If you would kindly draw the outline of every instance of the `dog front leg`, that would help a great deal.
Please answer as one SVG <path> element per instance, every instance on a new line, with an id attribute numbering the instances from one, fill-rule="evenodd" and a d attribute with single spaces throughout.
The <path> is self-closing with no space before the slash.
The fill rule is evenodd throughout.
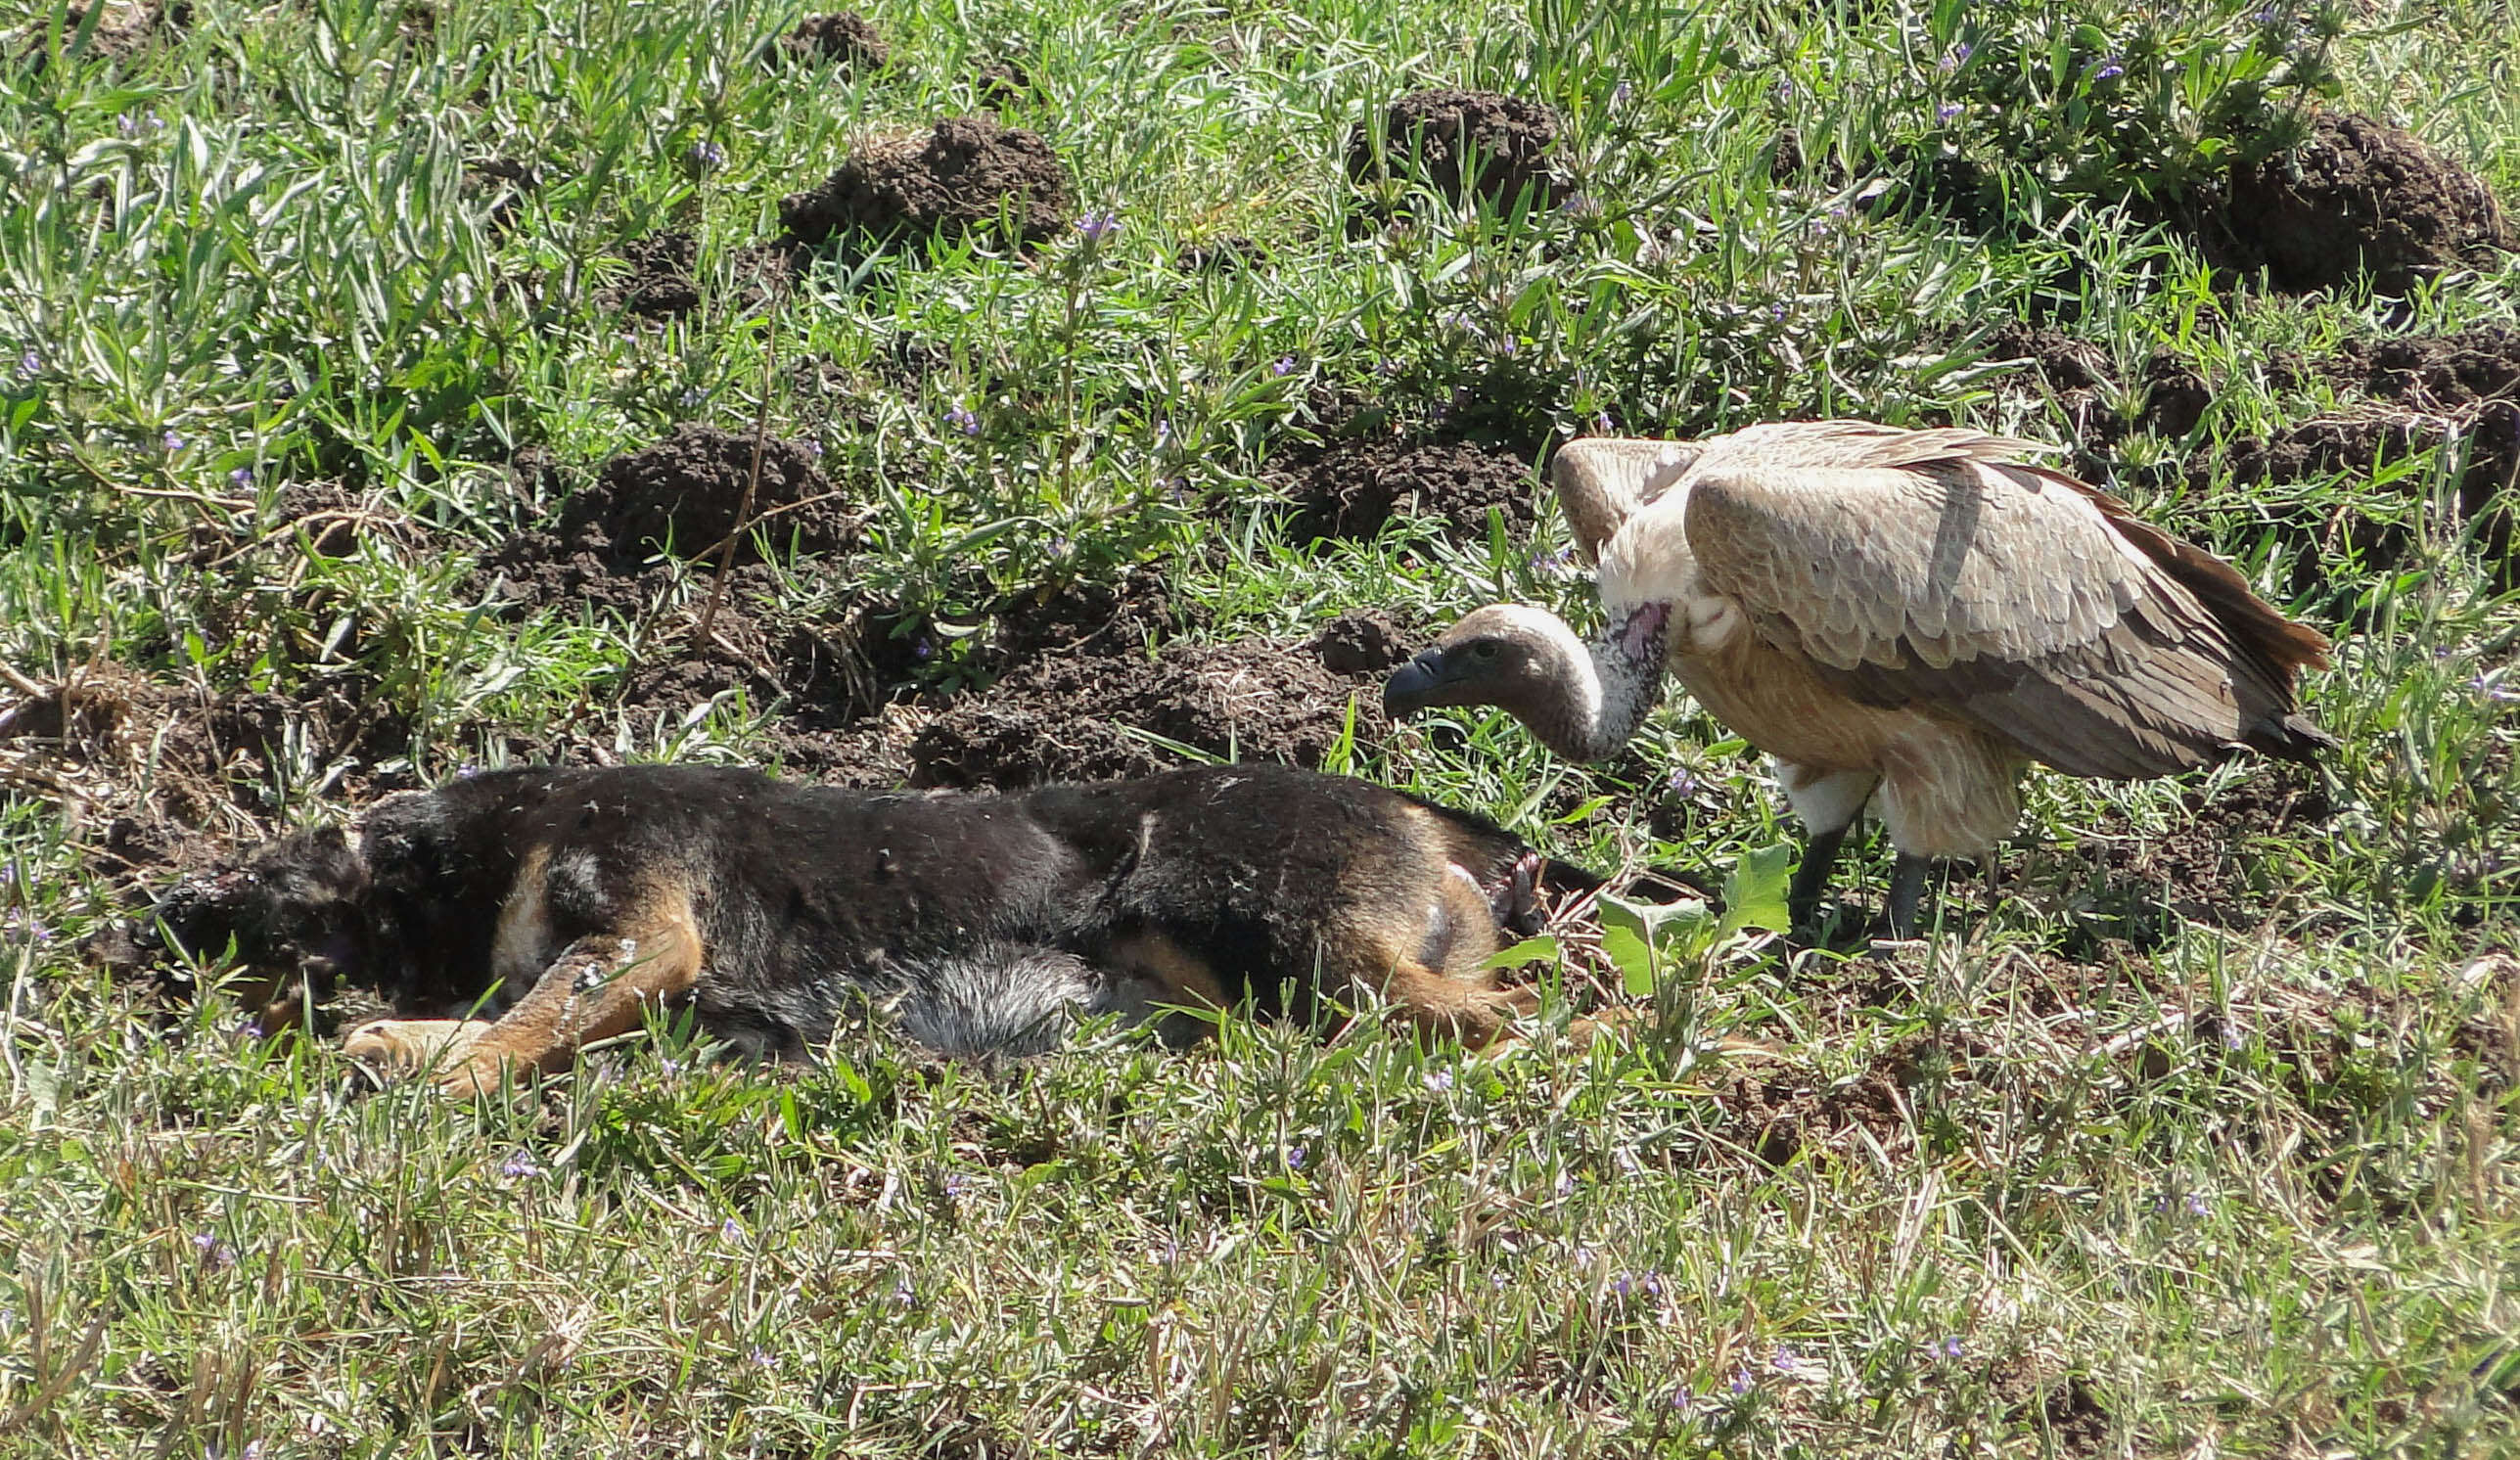
<path id="1" fill-rule="evenodd" d="M 528 1071 L 554 1072 L 566 1067 L 583 1045 L 630 1031 L 641 1024 L 646 1009 L 689 992 L 697 983 L 703 961 L 701 941 L 686 905 L 677 900 L 672 906 L 652 905 L 627 931 L 588 935 L 573 941 L 548 965 L 531 989 L 496 1022 L 380 1022 L 351 1034 L 345 1048 L 410 1073 L 426 1068 L 442 1090 L 462 1097 L 488 1091 Z"/>

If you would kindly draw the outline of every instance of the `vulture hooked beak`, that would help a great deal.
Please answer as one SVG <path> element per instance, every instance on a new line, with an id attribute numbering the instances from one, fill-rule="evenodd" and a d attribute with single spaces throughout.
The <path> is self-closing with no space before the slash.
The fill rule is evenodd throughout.
<path id="1" fill-rule="evenodd" d="M 1462 669 L 1448 662 L 1445 652 L 1441 646 L 1427 649 L 1392 672 L 1383 688 L 1383 707 L 1387 717 L 1396 721 L 1413 711 L 1441 703 L 1438 698 L 1447 685 L 1463 677 Z"/>

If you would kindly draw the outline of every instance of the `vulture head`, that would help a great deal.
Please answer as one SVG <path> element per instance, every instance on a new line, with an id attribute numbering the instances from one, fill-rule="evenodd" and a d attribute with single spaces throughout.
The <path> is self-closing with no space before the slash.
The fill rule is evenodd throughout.
<path id="1" fill-rule="evenodd" d="M 1562 619 L 1544 610 L 1521 605 L 1492 605 L 1470 613 L 1425 651 L 1393 672 L 1383 689 L 1385 713 L 1396 720 L 1414 710 L 1438 707 L 1494 706 L 1514 715 L 1556 753 L 1581 761 L 1607 759 L 1625 746 L 1660 695 L 1668 606 L 1656 602 L 1635 609 L 1599 641 L 1587 646 Z"/>

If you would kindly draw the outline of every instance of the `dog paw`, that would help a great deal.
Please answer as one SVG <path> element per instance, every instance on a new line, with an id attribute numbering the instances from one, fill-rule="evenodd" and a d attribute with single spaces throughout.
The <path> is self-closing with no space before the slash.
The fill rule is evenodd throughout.
<path id="1" fill-rule="evenodd" d="M 433 1071 L 439 1084 L 451 1086 L 457 1072 L 465 1073 L 470 1090 L 471 1070 L 479 1061 L 472 1048 L 491 1026 L 485 1021 L 424 1020 L 384 1020 L 369 1023 L 352 1031 L 344 1041 L 344 1054 L 389 1078 L 399 1078 Z M 496 1063 L 488 1062 L 492 1086 L 496 1084 Z"/>

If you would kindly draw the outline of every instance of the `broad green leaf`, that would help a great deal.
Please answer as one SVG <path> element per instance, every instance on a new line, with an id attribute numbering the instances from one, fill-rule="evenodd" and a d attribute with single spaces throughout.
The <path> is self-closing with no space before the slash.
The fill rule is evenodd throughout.
<path id="1" fill-rule="evenodd" d="M 1789 880 L 1787 868 L 1794 852 L 1788 844 L 1779 844 L 1744 853 L 1727 879 L 1724 895 L 1725 911 L 1718 931 L 1723 935 L 1754 927 L 1772 932 L 1790 931 L 1790 915 L 1787 902 Z"/>
<path id="2" fill-rule="evenodd" d="M 1550 935 L 1543 935 L 1524 939 L 1492 955 L 1480 966 L 1484 969 L 1502 969 L 1518 967 L 1527 963 L 1546 960 L 1553 961 L 1559 956 L 1560 947 L 1557 939 Z"/>

